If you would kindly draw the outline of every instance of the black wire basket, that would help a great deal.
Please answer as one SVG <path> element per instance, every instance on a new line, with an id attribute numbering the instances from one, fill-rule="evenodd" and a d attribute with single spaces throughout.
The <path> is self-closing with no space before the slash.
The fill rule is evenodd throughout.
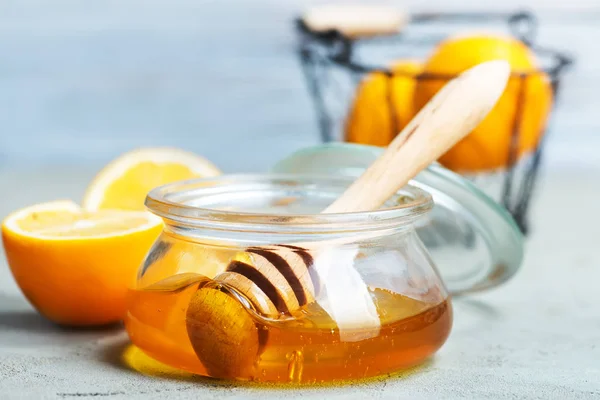
<path id="1" fill-rule="evenodd" d="M 473 29 L 478 23 L 487 29 L 492 26 L 505 30 L 525 44 L 544 64 L 540 69 L 549 77 L 552 94 L 551 109 L 555 106 L 559 88 L 560 78 L 565 68 L 572 63 L 572 59 L 563 53 L 535 44 L 537 21 L 533 13 L 520 11 L 512 13 L 433 13 L 412 14 L 407 27 L 397 34 L 374 37 L 355 38 L 346 36 L 339 30 L 314 31 L 300 18 L 295 19 L 296 31 L 299 37 L 299 57 L 317 117 L 321 141 L 326 142 L 343 140 L 341 132 L 357 87 L 367 74 L 380 73 L 391 80 L 398 72 L 391 69 L 385 61 L 395 58 L 423 58 L 439 42 L 458 29 Z M 496 170 L 461 174 L 475 183 L 506 208 L 511 214 L 525 235 L 528 231 L 527 214 L 541 163 L 546 136 L 547 124 L 540 134 L 540 138 L 532 152 L 526 157 L 519 158 L 517 145 L 518 141 L 523 96 L 519 95 L 509 145 L 507 149 L 507 164 Z M 386 96 L 392 138 L 398 133 L 393 96 Z M 414 79 L 450 79 L 444 76 L 416 75 Z M 527 79 L 528 73 L 516 73 L 522 83 Z"/>

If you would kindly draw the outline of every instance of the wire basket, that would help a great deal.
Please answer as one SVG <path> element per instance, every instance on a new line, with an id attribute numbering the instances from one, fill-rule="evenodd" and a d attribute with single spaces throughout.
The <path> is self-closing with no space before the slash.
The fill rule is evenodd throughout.
<path id="1" fill-rule="evenodd" d="M 343 125 L 349 111 L 357 87 L 368 73 L 381 73 L 390 80 L 399 73 L 391 70 L 386 62 L 394 59 L 411 58 L 424 58 L 436 44 L 458 29 L 472 29 L 480 23 L 489 32 L 490 28 L 507 31 L 525 44 L 542 62 L 541 70 L 549 76 L 552 94 L 551 109 L 555 107 L 561 74 L 572 62 L 571 58 L 561 52 L 539 46 L 534 41 L 538 22 L 532 13 L 520 11 L 512 13 L 434 13 L 414 14 L 410 16 L 410 24 L 398 34 L 365 38 L 351 38 L 334 29 L 326 31 L 312 31 L 300 17 L 295 20 L 296 28 L 299 38 L 299 57 L 316 114 L 321 140 L 327 142 L 342 140 Z M 527 214 L 541 163 L 547 127 L 543 128 L 536 146 L 526 157 L 518 158 L 519 129 L 523 106 L 523 96 L 519 95 L 511 135 L 506 165 L 496 170 L 461 174 L 471 180 L 507 209 L 514 218 L 523 233 L 528 233 Z M 399 131 L 392 95 L 386 97 L 392 139 Z M 413 79 L 448 79 L 451 77 L 420 74 Z M 528 73 L 515 73 L 523 86 Z"/>

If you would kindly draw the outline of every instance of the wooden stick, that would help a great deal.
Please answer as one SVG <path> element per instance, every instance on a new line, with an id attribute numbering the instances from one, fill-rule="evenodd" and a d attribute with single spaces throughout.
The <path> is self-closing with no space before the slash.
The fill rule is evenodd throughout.
<path id="1" fill-rule="evenodd" d="M 475 128 L 492 109 L 504 90 L 510 74 L 509 64 L 504 61 L 494 61 L 481 64 L 465 72 L 443 87 L 392 142 L 381 156 L 333 203 L 322 213 L 338 213 L 376 210 L 412 178 Z M 231 262 L 225 272 L 216 277 L 214 281 L 225 283 L 248 298 L 258 312 L 266 315 L 293 312 L 314 300 L 319 285 L 325 285 L 328 293 L 338 293 L 337 298 L 327 297 L 328 312 L 335 315 L 341 334 L 342 326 L 364 321 L 366 328 L 379 329 L 379 319 L 362 279 L 352 265 L 338 265 L 347 255 L 335 248 L 328 249 L 325 241 L 323 246 L 309 249 L 287 244 L 248 248 L 242 255 Z M 198 290 L 190 301 L 186 319 L 188 334 L 195 351 L 212 376 L 228 378 L 247 378 L 252 376 L 253 364 L 258 355 L 261 340 L 253 319 L 236 298 L 209 285 Z M 337 282 L 340 273 L 344 275 L 346 288 Z M 319 282 L 323 278 L 329 282 Z"/>
<path id="2" fill-rule="evenodd" d="M 344 4 L 336 5 L 329 4 L 314 7 L 306 11 L 302 17 L 303 21 L 310 30 L 318 32 L 325 32 L 334 29 L 351 38 L 372 37 L 396 34 L 406 27 L 410 20 L 410 15 L 403 10 L 395 7 L 376 5 L 352 5 Z"/>

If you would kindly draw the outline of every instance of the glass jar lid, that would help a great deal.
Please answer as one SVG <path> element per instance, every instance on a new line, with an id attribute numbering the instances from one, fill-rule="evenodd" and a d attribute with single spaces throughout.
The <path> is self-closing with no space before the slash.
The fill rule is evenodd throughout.
<path id="1" fill-rule="evenodd" d="M 469 181 L 434 162 L 409 183 L 430 193 L 434 201 L 433 211 L 416 223 L 417 233 L 429 251 L 450 292 L 455 295 L 485 290 L 505 282 L 515 274 L 521 265 L 524 251 L 522 234 L 508 212 Z M 381 147 L 343 143 L 329 143 L 306 148 L 298 151 L 281 160 L 272 168 L 272 172 L 283 173 L 340 175 L 358 177 L 383 151 Z"/>

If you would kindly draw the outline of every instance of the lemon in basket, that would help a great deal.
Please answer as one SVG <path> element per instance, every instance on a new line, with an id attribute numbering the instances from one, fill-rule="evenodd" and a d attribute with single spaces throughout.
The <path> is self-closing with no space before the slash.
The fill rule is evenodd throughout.
<path id="1" fill-rule="evenodd" d="M 392 77 L 382 72 L 375 72 L 368 74 L 358 87 L 345 124 L 345 140 L 352 143 L 367 144 L 379 146 L 386 146 L 395 136 L 410 120 L 413 114 L 413 95 L 416 82 L 415 78 L 422 66 L 419 60 L 397 60 L 391 67 Z"/>
<path id="2" fill-rule="evenodd" d="M 485 61 L 500 59 L 508 61 L 513 73 L 503 95 L 489 114 L 475 130 L 458 143 L 439 159 L 440 163 L 452 170 L 466 173 L 489 170 L 501 169 L 509 164 L 509 153 L 512 143 L 512 135 L 516 128 L 518 136 L 514 143 L 517 159 L 535 150 L 546 126 L 553 99 L 553 94 L 549 77 L 540 67 L 539 63 L 532 51 L 522 42 L 511 36 L 487 33 L 454 35 L 441 42 L 424 63 L 423 74 L 450 75 L 450 77 L 441 79 L 419 79 L 414 90 L 413 113 L 417 113 L 451 77 Z"/>

